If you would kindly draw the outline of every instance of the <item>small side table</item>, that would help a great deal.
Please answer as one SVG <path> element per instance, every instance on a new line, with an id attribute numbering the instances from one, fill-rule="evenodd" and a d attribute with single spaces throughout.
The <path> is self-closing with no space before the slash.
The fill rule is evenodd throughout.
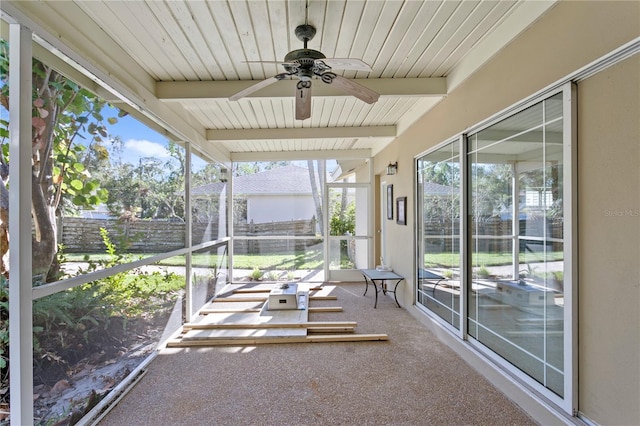
<path id="1" fill-rule="evenodd" d="M 380 271 L 376 269 L 363 269 L 359 271 L 364 275 L 366 285 L 364 295 L 367 293 L 369 283 L 373 284 L 375 291 L 375 300 L 374 309 L 377 308 L 378 294 L 381 290 L 385 295 L 388 291 L 394 294 L 395 301 L 398 307 L 402 307 L 398 303 L 396 291 L 399 284 L 405 278 L 394 272 L 390 271 Z M 387 289 L 386 281 L 396 281 L 393 291 Z M 378 289 L 377 283 L 378 281 L 381 289 Z"/>

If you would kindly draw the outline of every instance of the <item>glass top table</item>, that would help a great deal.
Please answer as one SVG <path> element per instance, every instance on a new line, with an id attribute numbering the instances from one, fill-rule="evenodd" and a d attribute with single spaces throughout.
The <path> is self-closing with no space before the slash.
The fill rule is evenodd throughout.
<path id="1" fill-rule="evenodd" d="M 383 271 L 375 269 L 361 269 L 360 271 L 364 277 L 366 285 L 364 295 L 368 294 L 367 293 L 370 282 L 374 286 L 375 294 L 375 300 L 374 309 L 377 308 L 378 294 L 381 290 L 385 294 L 389 292 L 394 294 L 394 298 L 396 303 L 399 308 L 401 307 L 398 302 L 396 291 L 399 284 L 404 278 L 404 277 L 392 271 Z M 387 290 L 387 281 L 395 281 L 394 290 Z M 380 288 L 377 287 L 379 283 Z"/>

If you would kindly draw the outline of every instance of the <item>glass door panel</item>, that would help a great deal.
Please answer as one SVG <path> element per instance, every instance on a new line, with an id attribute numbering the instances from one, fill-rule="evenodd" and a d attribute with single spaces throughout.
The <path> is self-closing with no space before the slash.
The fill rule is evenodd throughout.
<path id="1" fill-rule="evenodd" d="M 361 280 L 362 276 L 357 270 L 369 267 L 372 249 L 371 226 L 371 215 L 369 207 L 370 184 L 327 184 L 327 198 L 326 202 L 328 219 L 326 233 L 327 237 L 327 274 L 330 280 Z"/>
<path id="2" fill-rule="evenodd" d="M 563 206 L 562 94 L 558 94 L 469 137 L 468 169 L 469 199 L 470 282 L 468 286 L 468 333 L 473 337 L 545 387 L 561 397 L 564 393 L 564 299 L 563 276 L 564 267 Z"/>
<path id="3" fill-rule="evenodd" d="M 459 141 L 454 141 L 437 150 L 419 158 L 417 162 L 418 180 L 417 206 L 418 210 L 418 258 L 416 275 L 417 279 L 417 304 L 425 307 L 456 328 L 460 327 L 460 207 L 460 166 Z"/>

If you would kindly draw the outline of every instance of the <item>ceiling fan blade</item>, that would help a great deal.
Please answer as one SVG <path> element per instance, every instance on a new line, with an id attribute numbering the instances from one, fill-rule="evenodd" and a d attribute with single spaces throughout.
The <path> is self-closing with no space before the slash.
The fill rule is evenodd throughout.
<path id="1" fill-rule="evenodd" d="M 299 63 L 294 62 L 280 61 L 243 61 L 243 63 L 248 64 L 270 64 L 283 65 L 295 67 L 299 66 Z"/>
<path id="2" fill-rule="evenodd" d="M 298 85 L 296 90 L 295 111 L 295 116 L 297 120 L 304 120 L 311 117 L 311 82 L 309 81 L 305 82 L 301 81 Z M 301 83 L 309 83 L 307 84 L 299 84 Z"/>
<path id="3" fill-rule="evenodd" d="M 253 93 L 276 82 L 285 78 L 289 74 L 283 73 L 266 79 L 259 82 L 244 89 L 229 97 L 229 101 L 236 101 Z"/>
<path id="4" fill-rule="evenodd" d="M 353 81 L 340 76 L 334 76 L 328 84 L 332 84 L 351 95 L 356 97 L 361 100 L 369 104 L 373 104 L 378 100 L 380 95 L 376 92 L 360 84 Z"/>
<path id="5" fill-rule="evenodd" d="M 362 60 L 353 58 L 327 58 L 320 60 L 333 69 L 339 69 L 359 71 L 371 72 L 372 70 L 370 66 Z"/>

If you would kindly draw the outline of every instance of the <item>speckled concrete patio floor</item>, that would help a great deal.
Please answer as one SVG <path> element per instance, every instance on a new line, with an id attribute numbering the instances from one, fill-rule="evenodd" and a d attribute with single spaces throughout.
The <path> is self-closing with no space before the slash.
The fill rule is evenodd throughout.
<path id="1" fill-rule="evenodd" d="M 364 283 L 340 283 L 333 291 L 339 300 L 311 302 L 310 306 L 343 306 L 343 313 L 310 313 L 309 321 L 357 321 L 356 333 L 387 333 L 389 341 L 372 342 L 273 344 L 248 347 L 232 347 L 165 349 L 148 365 L 146 375 L 100 422 L 100 426 L 163 425 L 536 425 L 535 421 L 497 389 L 405 310 L 397 308 L 392 297 L 380 296 L 377 309 L 373 309 L 373 291 L 362 297 Z"/>

